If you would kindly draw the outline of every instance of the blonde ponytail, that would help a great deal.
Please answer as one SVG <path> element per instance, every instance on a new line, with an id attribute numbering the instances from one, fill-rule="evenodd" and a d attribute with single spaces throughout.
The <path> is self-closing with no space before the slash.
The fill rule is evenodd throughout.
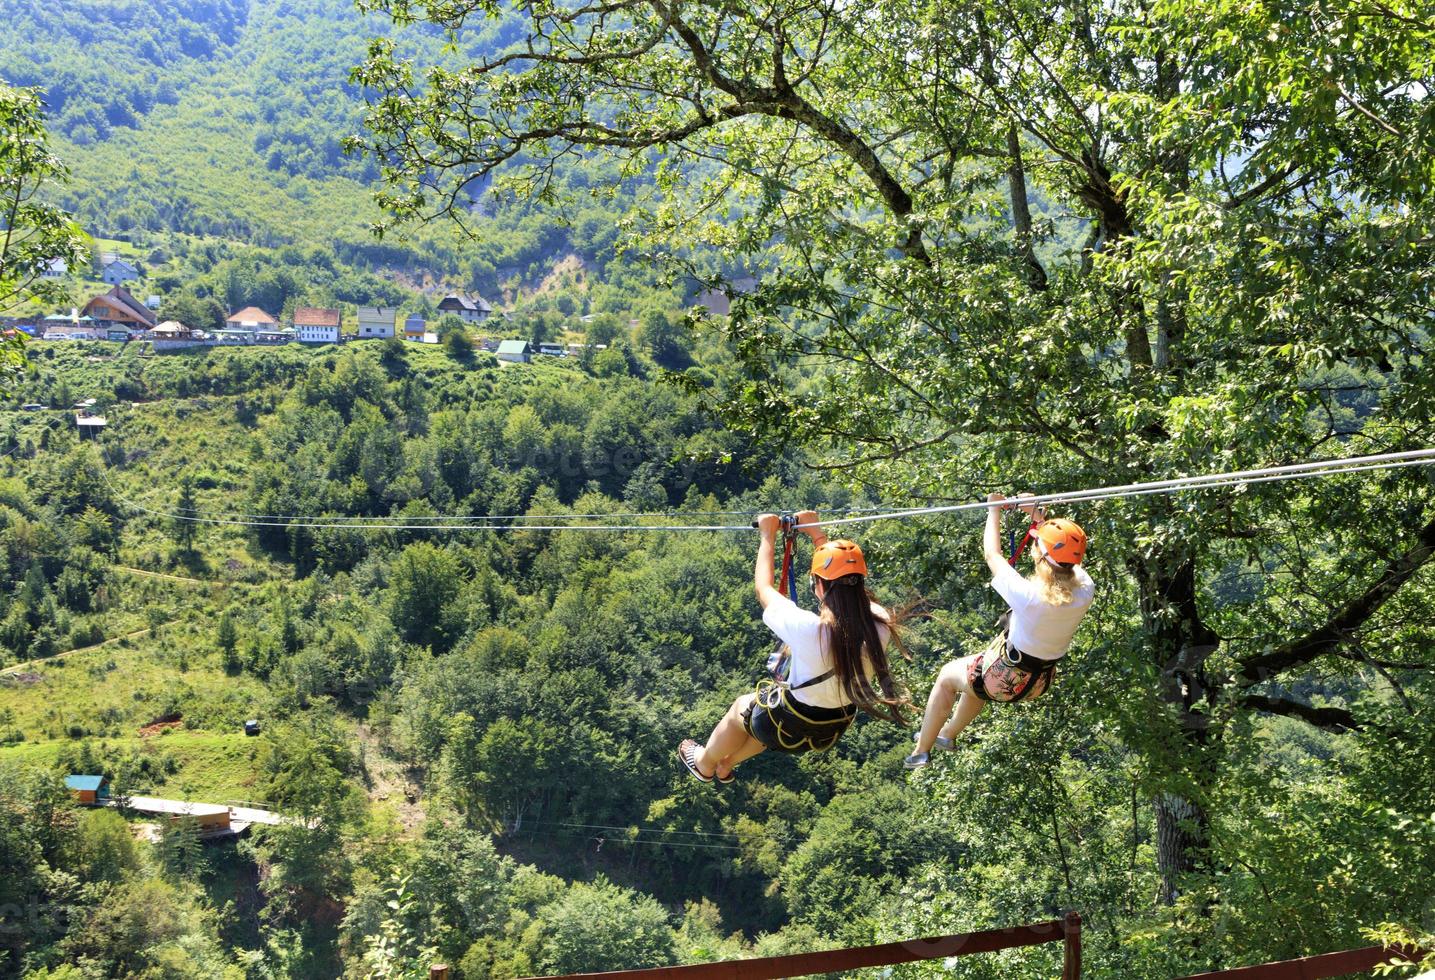
<path id="1" fill-rule="evenodd" d="M 1041 600 L 1050 606 L 1063 606 L 1074 602 L 1073 588 L 1075 581 L 1075 573 L 1073 568 L 1057 568 L 1047 561 L 1038 557 L 1032 579 L 1038 587 Z"/>

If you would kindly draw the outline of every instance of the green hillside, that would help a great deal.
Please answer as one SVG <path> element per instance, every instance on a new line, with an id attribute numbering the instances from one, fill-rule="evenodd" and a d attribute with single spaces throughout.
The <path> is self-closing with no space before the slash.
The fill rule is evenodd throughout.
<path id="1" fill-rule="evenodd" d="M 348 277 L 378 276 L 392 285 L 339 289 L 335 298 L 349 303 L 392 302 L 423 288 L 461 287 L 513 302 L 538 287 L 559 263 L 580 263 L 578 304 L 593 286 L 607 292 L 606 310 L 635 310 L 655 294 L 651 272 L 611 260 L 624 203 L 581 195 L 567 214 L 541 213 L 509 198 L 490 197 L 471 223 L 472 239 L 447 224 L 377 241 L 369 229 L 380 216 L 370 197 L 374 163 L 345 156 L 339 142 L 362 125 L 362 96 L 347 80 L 371 38 L 393 28 L 380 18 L 359 16 L 347 0 L 230 0 L 193 6 L 152 0 L 77 4 L 42 13 L 26 0 L 2 0 L 0 18 L 19 27 L 0 38 L 0 78 L 45 90 L 57 150 L 74 175 L 57 197 L 96 238 L 120 238 L 137 250 L 155 291 L 189 290 L 232 298 L 197 280 L 233 256 L 247 263 L 273 261 L 273 250 L 290 244 L 319 250 L 285 254 L 284 266 L 301 281 L 315 280 L 317 298 L 335 265 Z M 437 31 L 401 32 L 404 49 L 424 59 L 446 58 Z M 469 50 L 490 48 L 508 40 L 502 24 L 469 39 Z M 576 280 L 571 274 L 553 281 L 559 288 Z M 234 307 L 258 300 L 235 294 Z M 578 176 L 586 187 L 593 173 Z"/>

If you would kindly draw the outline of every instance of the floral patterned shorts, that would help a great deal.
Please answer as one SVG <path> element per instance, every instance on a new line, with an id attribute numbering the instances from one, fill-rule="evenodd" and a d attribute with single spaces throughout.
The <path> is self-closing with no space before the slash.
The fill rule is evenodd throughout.
<path id="1" fill-rule="evenodd" d="M 1002 702 L 1031 699 L 1040 696 L 1048 689 L 1054 676 L 1054 670 L 1047 670 L 1035 674 L 1012 665 L 1006 657 L 1006 638 L 1004 634 L 999 636 L 981 653 L 962 658 L 959 663 L 965 674 L 970 689 L 984 700 Z"/>

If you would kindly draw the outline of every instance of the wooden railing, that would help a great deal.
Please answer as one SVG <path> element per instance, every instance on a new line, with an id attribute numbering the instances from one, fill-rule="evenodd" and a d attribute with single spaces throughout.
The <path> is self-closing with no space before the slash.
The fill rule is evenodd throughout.
<path id="1" fill-rule="evenodd" d="M 853 948 L 702 964 L 570 975 L 579 978 L 611 978 L 615 980 L 770 980 L 969 955 L 1061 941 L 1065 944 L 1062 980 L 1078 980 L 1081 970 L 1081 917 L 1073 911 L 1063 919 L 1036 924 Z M 430 980 L 449 980 L 448 966 L 436 965 L 431 969 Z"/>
<path id="2" fill-rule="evenodd" d="M 614 980 L 771 980 L 975 954 L 1064 941 L 1063 980 L 1077 980 L 1081 974 L 1081 916 L 1071 911 L 1063 920 L 871 946 L 810 953 L 692 965 L 566 975 L 566 979 L 607 978 Z M 1186 976 L 1178 980 L 1320 980 L 1364 972 L 1393 959 L 1415 961 L 1423 951 L 1401 947 L 1375 946 Z M 451 980 L 448 965 L 431 966 L 430 980 Z M 557 977 L 526 978 L 526 980 L 561 980 Z"/>
<path id="3" fill-rule="evenodd" d="M 1413 960 L 1418 957 L 1416 951 L 1395 947 L 1374 946 L 1363 948 L 1322 954 L 1295 959 L 1191 975 L 1179 980 L 1212 980 L 1217 977 L 1226 980 L 1322 980 L 1371 970 L 1376 966 L 1394 959 Z"/>

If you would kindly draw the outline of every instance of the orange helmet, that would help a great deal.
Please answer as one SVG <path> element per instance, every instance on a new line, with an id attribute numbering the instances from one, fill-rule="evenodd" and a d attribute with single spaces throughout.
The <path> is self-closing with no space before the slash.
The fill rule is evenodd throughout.
<path id="1" fill-rule="evenodd" d="M 1052 560 L 1062 564 L 1072 565 L 1080 563 L 1083 559 L 1087 548 L 1087 536 L 1081 527 L 1073 521 L 1061 517 L 1044 521 L 1032 532 L 1045 547 L 1045 552 Z"/>
<path id="2" fill-rule="evenodd" d="M 811 564 L 811 575 L 830 581 L 854 574 L 866 576 L 867 572 L 865 559 L 860 549 L 854 542 L 844 539 L 837 539 L 828 541 L 814 551 Z"/>

